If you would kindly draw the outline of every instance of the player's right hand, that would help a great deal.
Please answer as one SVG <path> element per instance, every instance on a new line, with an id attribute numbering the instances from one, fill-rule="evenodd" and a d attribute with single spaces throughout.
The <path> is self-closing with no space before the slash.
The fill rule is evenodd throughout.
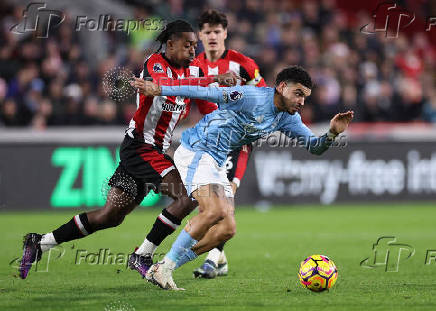
<path id="1" fill-rule="evenodd" d="M 140 78 L 138 78 L 134 77 L 132 81 L 130 81 L 131 86 L 135 88 L 136 88 L 138 92 L 146 96 L 160 96 L 161 94 L 161 87 L 151 81 L 146 81 Z"/>
<path id="2" fill-rule="evenodd" d="M 336 114 L 331 120 L 330 123 L 330 132 L 336 135 L 337 135 L 343 132 L 347 129 L 349 124 L 353 118 L 354 116 L 354 111 L 353 111 L 348 110 L 350 111 L 348 111 L 344 113 L 340 113 Z"/>
<path id="3" fill-rule="evenodd" d="M 234 86 L 236 85 L 238 80 L 240 80 L 245 83 L 245 79 L 241 77 L 234 72 L 233 71 L 229 71 L 229 72 L 215 76 L 215 80 L 221 85 L 228 86 Z"/>

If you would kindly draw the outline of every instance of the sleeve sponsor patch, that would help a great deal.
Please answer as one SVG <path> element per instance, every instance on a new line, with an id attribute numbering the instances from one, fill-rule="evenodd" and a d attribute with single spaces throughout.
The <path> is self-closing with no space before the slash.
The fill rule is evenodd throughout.
<path id="1" fill-rule="evenodd" d="M 228 96 L 227 92 L 223 91 L 223 102 L 228 103 Z"/>
<path id="2" fill-rule="evenodd" d="M 254 78 L 246 83 L 248 85 L 256 85 L 262 80 L 262 76 L 260 74 L 258 69 L 255 69 Z"/>

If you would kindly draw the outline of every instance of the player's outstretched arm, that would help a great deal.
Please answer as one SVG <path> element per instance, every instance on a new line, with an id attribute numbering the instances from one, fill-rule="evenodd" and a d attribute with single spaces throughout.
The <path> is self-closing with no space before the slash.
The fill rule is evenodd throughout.
<path id="1" fill-rule="evenodd" d="M 166 85 L 167 86 L 192 85 L 193 86 L 206 86 L 211 83 L 216 82 L 221 85 L 228 86 L 233 86 L 237 85 L 238 80 L 244 81 L 246 80 L 230 70 L 229 72 L 220 75 L 197 78 L 189 77 L 184 79 L 180 79 L 176 80 L 164 77 L 158 81 L 159 85 L 154 84 L 156 83 L 139 78 L 134 77 L 130 84 L 138 90 L 142 94 L 146 96 L 158 96 L 160 95 L 158 86 Z"/>
<path id="2" fill-rule="evenodd" d="M 331 119 L 329 132 L 319 137 L 314 135 L 312 131 L 301 121 L 301 117 L 299 115 L 295 118 L 291 117 L 290 115 L 288 119 L 283 119 L 284 123 L 280 129 L 284 134 L 292 138 L 295 138 L 307 148 L 309 152 L 316 155 L 320 155 L 329 149 L 335 138 L 338 135 L 346 130 L 354 115 L 354 111 L 348 111 L 344 113 L 338 113 Z M 293 120 L 289 120 L 290 117 Z"/>
<path id="3" fill-rule="evenodd" d="M 171 86 L 161 86 L 154 83 L 153 82 L 135 78 L 136 79 L 130 83 L 133 87 L 137 88 L 139 92 L 146 96 L 180 96 L 188 98 L 193 98 L 205 100 L 219 104 L 228 103 L 234 103 L 239 101 L 242 97 L 242 91 L 246 88 L 254 89 L 250 86 L 222 87 L 224 88 L 212 87 L 188 86 L 187 85 Z"/>

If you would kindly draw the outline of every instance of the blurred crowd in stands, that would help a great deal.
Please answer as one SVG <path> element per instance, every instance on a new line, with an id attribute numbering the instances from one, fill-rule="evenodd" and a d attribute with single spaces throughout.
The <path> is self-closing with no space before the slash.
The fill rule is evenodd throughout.
<path id="1" fill-rule="evenodd" d="M 425 33 L 401 34 L 397 39 L 386 39 L 384 33 L 368 35 L 359 32 L 360 27 L 372 21 L 369 12 L 355 12 L 352 17 L 337 6 L 334 0 L 310 1 L 249 0 L 241 1 L 222 0 L 206 1 L 191 1 L 175 0 L 167 2 L 151 0 L 149 5 L 143 5 L 143 1 L 130 0 L 125 3 L 134 10 L 134 18 L 158 17 L 168 21 L 181 16 L 197 27 L 196 18 L 205 8 L 215 8 L 226 13 L 229 21 L 227 47 L 241 52 L 251 57 L 257 62 L 268 85 L 273 87 L 275 74 L 284 67 L 293 64 L 299 64 L 309 70 L 316 85 L 302 112 L 303 119 L 309 123 L 328 121 L 335 112 L 354 109 L 356 121 L 365 122 L 436 122 L 435 47 Z M 66 18 L 57 28 L 52 29 L 48 38 L 38 38 L 33 34 L 14 34 L 9 29 L 21 20 L 24 7 L 6 3 L 0 4 L 0 126 L 29 126 L 43 131 L 47 126 L 72 125 L 127 125 L 136 110 L 135 97 L 123 103 L 114 102 L 103 92 L 102 79 L 105 72 L 116 66 L 125 66 L 138 75 L 143 65 L 145 53 L 158 31 L 138 31 L 128 35 L 124 32 L 104 32 L 105 44 L 100 46 L 99 58 L 90 59 L 86 49 L 88 43 L 75 30 L 75 18 L 66 14 Z M 201 117 L 195 109 L 187 121 L 191 125 Z"/>

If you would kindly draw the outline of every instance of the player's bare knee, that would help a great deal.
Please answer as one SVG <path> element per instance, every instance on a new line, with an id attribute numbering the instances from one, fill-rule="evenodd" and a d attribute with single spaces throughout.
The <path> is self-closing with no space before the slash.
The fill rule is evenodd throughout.
<path id="1" fill-rule="evenodd" d="M 184 218 L 188 215 L 194 210 L 196 206 L 192 200 L 188 197 L 186 196 L 182 196 L 175 199 L 174 203 L 167 207 L 167 211 L 176 217 L 180 219 Z"/>
<path id="2" fill-rule="evenodd" d="M 196 207 L 196 205 L 194 201 L 192 201 L 192 199 L 187 196 L 183 196 L 179 198 L 179 199 L 181 207 L 180 209 L 181 209 L 182 218 L 183 218 L 190 214 Z"/>

